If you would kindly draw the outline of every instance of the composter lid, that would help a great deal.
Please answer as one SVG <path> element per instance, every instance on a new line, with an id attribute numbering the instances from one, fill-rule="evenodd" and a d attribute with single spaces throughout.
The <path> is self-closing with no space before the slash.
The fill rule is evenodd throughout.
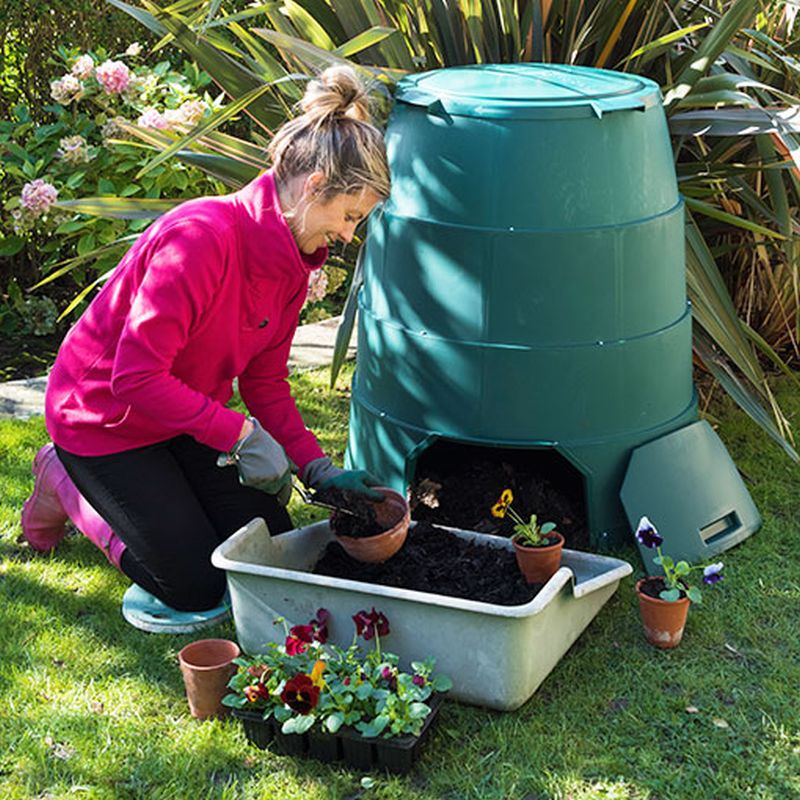
<path id="1" fill-rule="evenodd" d="M 660 89 L 656 83 L 646 78 L 603 69 L 557 64 L 516 63 L 473 65 L 441 69 L 404 77 L 398 85 L 395 99 L 404 103 L 427 107 L 430 113 L 487 118 L 518 118 L 525 119 L 593 116 L 600 117 L 605 113 L 622 110 L 644 110 L 660 102 Z"/>

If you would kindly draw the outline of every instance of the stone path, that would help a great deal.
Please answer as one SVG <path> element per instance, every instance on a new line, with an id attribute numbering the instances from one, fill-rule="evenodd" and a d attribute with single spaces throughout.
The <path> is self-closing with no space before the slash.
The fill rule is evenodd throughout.
<path id="1" fill-rule="evenodd" d="M 335 317 L 322 322 L 305 325 L 298 328 L 291 350 L 289 364 L 291 370 L 304 370 L 329 365 L 332 359 L 334 345 L 340 317 Z M 46 377 L 41 377 L 0 383 L 0 418 L 19 418 L 24 419 L 43 414 L 43 407 Z M 354 358 L 356 335 L 354 331 L 347 357 Z"/>

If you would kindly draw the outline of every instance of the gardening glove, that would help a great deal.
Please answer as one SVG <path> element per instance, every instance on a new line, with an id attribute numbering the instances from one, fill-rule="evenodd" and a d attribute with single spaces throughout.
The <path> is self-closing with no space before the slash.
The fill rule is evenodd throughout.
<path id="1" fill-rule="evenodd" d="M 331 489 L 353 491 L 361 494 L 372 500 L 382 500 L 385 495 L 369 487 L 379 486 L 380 482 L 368 472 L 363 470 L 344 470 L 333 465 L 330 458 L 322 457 L 309 462 L 304 469 L 302 479 L 305 484 L 316 491 Z"/>
<path id="2" fill-rule="evenodd" d="M 253 430 L 236 444 L 230 452 L 220 454 L 216 464 L 221 467 L 236 464 L 239 476 L 239 480 L 242 485 L 258 489 L 274 496 L 280 504 L 287 505 L 291 492 L 292 463 L 279 443 L 268 433 L 263 428 L 257 420 L 251 416 L 250 420 L 253 425 Z"/>

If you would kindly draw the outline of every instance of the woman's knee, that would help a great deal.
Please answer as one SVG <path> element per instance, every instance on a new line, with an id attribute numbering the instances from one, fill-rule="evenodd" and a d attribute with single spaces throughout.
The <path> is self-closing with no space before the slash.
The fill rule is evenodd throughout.
<path id="1" fill-rule="evenodd" d="M 200 611 L 216 607 L 220 604 L 226 588 L 225 573 L 210 565 L 206 568 L 197 568 L 193 570 L 184 570 L 180 573 L 158 581 L 162 592 L 162 600 L 172 608 L 182 611 Z"/>

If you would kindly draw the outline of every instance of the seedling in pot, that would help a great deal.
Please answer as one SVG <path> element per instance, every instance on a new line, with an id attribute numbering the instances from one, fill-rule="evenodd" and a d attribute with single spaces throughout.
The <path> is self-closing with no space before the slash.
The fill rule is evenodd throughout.
<path id="1" fill-rule="evenodd" d="M 532 514 L 528 523 L 512 508 L 513 494 L 510 488 L 506 488 L 491 510 L 492 515 L 498 518 L 503 518 L 508 514 L 514 522 L 514 539 L 521 545 L 532 547 L 539 547 L 551 545 L 550 533 L 555 530 L 556 526 L 554 522 L 538 523 L 536 514 Z"/>

